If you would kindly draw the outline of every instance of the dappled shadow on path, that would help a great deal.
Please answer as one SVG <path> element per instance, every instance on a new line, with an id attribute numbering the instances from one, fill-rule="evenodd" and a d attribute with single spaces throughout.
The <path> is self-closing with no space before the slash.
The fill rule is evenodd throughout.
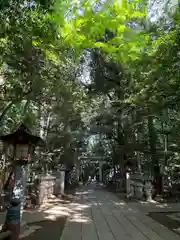
<path id="1" fill-rule="evenodd" d="M 124 199 L 124 194 L 120 194 L 114 193 L 116 194 L 113 194 L 117 200 L 114 201 L 114 205 L 121 209 L 122 209 L 123 206 L 128 210 L 124 216 L 132 223 L 138 227 L 143 226 L 142 230 L 148 227 L 151 232 L 154 231 L 157 236 L 157 234 L 162 238 L 160 239 L 173 238 L 178 239 L 178 235 L 171 235 L 175 233 L 180 235 L 180 226 L 179 228 L 180 220 L 180 204 L 178 203 L 163 203 L 155 201 L 147 202 L 148 201 L 132 200 L 126 201 L 125 197 Z M 128 215 L 131 211 L 133 214 L 128 216 Z M 174 233 L 171 232 L 173 231 Z"/>
<path id="2" fill-rule="evenodd" d="M 58 217 L 55 221 L 47 220 L 42 221 L 35 224 L 35 223 L 29 225 L 28 230 L 25 231 L 24 234 L 21 235 L 20 239 L 29 240 L 39 240 L 48 239 L 59 240 L 62 233 L 63 229 L 65 225 L 66 219 L 65 217 Z"/>
<path id="3" fill-rule="evenodd" d="M 91 235 L 91 239 L 98 239 L 100 234 L 103 240 L 102 234 L 103 236 L 107 233 L 111 239 L 114 239 L 111 232 L 108 232 L 109 226 L 108 228 L 107 218 L 111 217 L 119 225 L 117 213 L 124 212 L 132 214 L 133 209 L 124 202 L 119 200 L 113 195 L 105 191 L 101 191 L 101 188 L 96 188 L 96 184 L 93 184 L 83 188 L 83 191 L 78 192 L 76 196 L 79 196 L 79 202 L 74 205 L 74 211 L 78 211 L 74 215 L 69 217 L 67 224 L 65 228 L 62 236 L 62 240 L 70 240 L 74 239 L 74 232 L 76 235 L 76 239 L 85 239 L 89 240 Z"/>
<path id="4" fill-rule="evenodd" d="M 140 231 L 137 226 L 148 226 L 148 224 L 152 224 L 153 226 L 158 227 L 147 216 L 141 214 L 136 205 L 127 203 L 123 200 L 117 198 L 117 196 L 102 189 L 96 189 L 95 185 L 89 185 L 91 186 L 83 187 L 81 190 L 77 191 L 73 202 L 68 201 L 64 202 L 62 200 L 50 202 L 48 208 L 47 206 L 42 210 L 37 210 L 36 214 L 43 216 L 43 220 L 30 224 L 31 233 L 29 230 L 29 235 L 24 235 L 23 239 L 28 240 L 44 239 L 63 240 L 83 239 L 82 237 L 87 240 L 97 239 L 101 235 L 100 240 L 105 238 L 105 234 L 110 234 L 109 239 L 115 239 L 113 236 L 113 230 L 115 225 L 118 226 L 115 230 L 123 227 L 124 236 L 132 234 L 129 232 L 128 225 L 134 228 L 138 232 Z M 137 203 L 142 206 L 149 206 L 144 203 Z M 158 234 L 156 230 L 152 230 L 157 234 Z M 131 236 L 132 240 L 133 236 Z"/>
<path id="5" fill-rule="evenodd" d="M 31 211 L 26 211 L 24 214 L 24 219 L 28 219 L 28 227 L 21 235 L 21 239 L 29 240 L 32 239 L 36 240 L 37 239 L 47 239 L 52 238 L 52 233 L 53 235 L 53 240 L 59 240 L 61 234 L 66 222 L 67 218 L 69 218 L 69 222 L 81 223 L 85 223 L 89 221 L 88 217 L 86 216 L 82 216 L 82 212 L 89 207 L 87 204 L 83 204 L 82 201 L 82 196 L 86 194 L 86 192 L 82 191 L 78 191 L 74 197 L 74 201 L 73 202 L 61 200 L 59 199 L 49 201 L 47 204 L 40 209 L 35 210 Z M 47 227 L 51 233 L 47 234 Z"/>
<path id="6" fill-rule="evenodd" d="M 140 236 L 142 236 L 142 239 L 148 239 L 157 238 L 164 239 L 164 236 L 168 234 L 172 236 L 168 231 L 162 224 L 158 224 L 155 220 L 142 213 L 135 206 L 131 205 L 123 200 L 117 198 L 117 196 L 111 193 L 99 188 L 98 189 L 93 183 L 92 185 L 85 187 L 77 193 L 78 198 L 76 202 L 73 207 L 72 215 L 69 216 L 67 223 L 65 227 L 62 235 L 61 240 L 71 240 L 75 239 L 79 240 L 81 239 L 92 240 L 98 240 L 109 239 L 113 240 L 121 238 L 124 239 L 136 239 Z"/>
<path id="7" fill-rule="evenodd" d="M 179 202 L 170 203 L 166 203 L 152 200 L 151 202 L 143 201 L 144 200 L 131 199 L 127 199 L 125 198 L 125 194 L 119 193 L 114 193 L 114 194 L 120 201 L 122 200 L 127 203 L 127 204 L 133 208 L 139 209 L 140 211 L 144 213 L 155 212 L 176 212 L 180 211 L 180 206 Z"/>

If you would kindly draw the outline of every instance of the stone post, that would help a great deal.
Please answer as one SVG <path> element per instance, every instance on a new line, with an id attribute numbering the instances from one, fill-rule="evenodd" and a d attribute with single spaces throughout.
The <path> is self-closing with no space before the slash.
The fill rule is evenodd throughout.
<path id="1" fill-rule="evenodd" d="M 104 163 L 105 162 L 99 161 L 99 181 L 102 182 L 103 181 L 102 177 L 103 177 L 102 171 L 102 167 Z"/>
<path id="2" fill-rule="evenodd" d="M 131 185 L 130 172 L 126 172 L 126 192 L 128 197 L 131 192 Z"/>
<path id="3" fill-rule="evenodd" d="M 152 185 L 150 180 L 146 180 L 145 184 L 145 188 L 146 200 L 150 202 L 152 201 Z"/>
<path id="4" fill-rule="evenodd" d="M 64 194 L 65 182 L 65 170 L 60 170 L 60 194 L 64 195 L 62 194 Z"/>

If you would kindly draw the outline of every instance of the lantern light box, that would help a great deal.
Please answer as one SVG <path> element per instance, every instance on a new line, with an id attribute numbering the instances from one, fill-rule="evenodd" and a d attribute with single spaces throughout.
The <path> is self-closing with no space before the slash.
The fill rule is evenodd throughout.
<path id="1" fill-rule="evenodd" d="M 29 146 L 26 144 L 16 144 L 15 154 L 15 158 L 18 159 L 23 159 L 28 157 L 29 150 Z"/>
<path id="2" fill-rule="evenodd" d="M 29 161 L 30 159 L 30 155 L 33 151 L 34 147 L 37 145 L 45 147 L 45 142 L 39 137 L 32 134 L 30 130 L 23 124 L 21 124 L 17 130 L 12 133 L 8 134 L 9 135 L 0 136 L 0 140 L 2 141 L 8 146 L 7 149 L 10 155 L 12 155 L 14 160 L 22 160 Z"/>

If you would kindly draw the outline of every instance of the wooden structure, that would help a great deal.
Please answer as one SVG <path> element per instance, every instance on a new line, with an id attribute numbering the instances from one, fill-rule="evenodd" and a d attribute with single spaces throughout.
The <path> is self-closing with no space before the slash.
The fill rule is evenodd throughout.
<path id="1" fill-rule="evenodd" d="M 4 228 L 3 226 L 4 232 L 0 236 L 0 237 L 9 231 L 13 233 L 8 239 L 18 240 L 19 238 L 20 229 L 21 211 L 23 203 L 25 193 L 26 185 L 26 169 L 24 165 L 28 164 L 31 158 L 31 154 L 32 154 L 34 150 L 36 145 L 46 146 L 44 142 L 40 137 L 33 135 L 31 131 L 23 124 L 20 124 L 18 128 L 14 132 L 7 135 L 1 136 L 0 139 L 4 144 L 4 150 L 7 151 L 11 150 L 9 155 L 12 162 L 13 167 L 10 178 L 8 183 L 10 191 L 9 196 L 9 205 L 5 221 Z"/>

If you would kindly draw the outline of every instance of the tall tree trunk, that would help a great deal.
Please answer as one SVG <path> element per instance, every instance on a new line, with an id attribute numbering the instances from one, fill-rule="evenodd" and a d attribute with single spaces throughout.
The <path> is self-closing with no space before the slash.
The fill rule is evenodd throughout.
<path id="1" fill-rule="evenodd" d="M 148 116 L 148 122 L 149 140 L 150 150 L 151 154 L 152 166 L 152 172 L 154 176 L 155 184 L 157 189 L 157 193 L 161 193 L 162 191 L 162 179 L 160 173 L 160 169 L 159 162 L 157 154 L 156 146 L 157 138 L 154 126 L 153 120 L 153 116 Z"/>
<path id="2" fill-rule="evenodd" d="M 125 164 L 127 157 L 126 159 L 126 155 L 123 150 L 123 153 L 120 153 L 120 160 L 119 158 L 120 162 L 118 163 L 120 163 L 121 179 L 121 184 L 122 182 L 121 188 L 125 189 L 126 184 L 125 181 L 125 170 L 124 168 Z M 122 126 L 120 120 L 118 121 L 117 132 L 117 137 L 120 147 L 124 148 L 122 147 L 124 147 L 126 142 L 125 139 L 125 135 L 124 135 Z"/>

